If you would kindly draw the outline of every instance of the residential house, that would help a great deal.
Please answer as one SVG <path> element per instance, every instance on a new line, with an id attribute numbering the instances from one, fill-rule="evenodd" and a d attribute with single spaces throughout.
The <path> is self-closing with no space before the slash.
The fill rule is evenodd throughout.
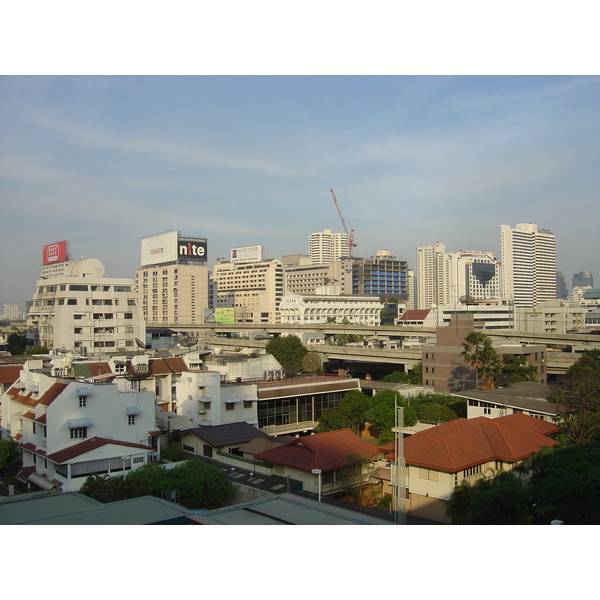
<path id="1" fill-rule="evenodd" d="M 8 435 L 19 442 L 23 451 L 23 470 L 20 478 L 46 489 L 55 488 L 78 491 L 89 474 L 97 473 L 120 474 L 143 465 L 156 455 L 152 440 L 156 429 L 154 394 L 150 392 L 130 391 L 124 392 L 114 383 L 92 383 L 48 376 L 35 367 L 35 361 L 28 361 L 21 372 L 18 380 L 2 396 L 2 427 Z"/>
<path id="2" fill-rule="evenodd" d="M 357 455 L 366 461 L 371 462 L 383 457 L 382 451 L 375 445 L 365 441 L 348 429 L 344 429 L 295 438 L 285 444 L 256 454 L 254 459 L 273 464 L 273 473 L 302 481 L 304 490 L 325 495 L 343 491 L 348 484 L 348 469 L 353 468 L 349 460 L 349 455 Z"/>
<path id="3" fill-rule="evenodd" d="M 413 515 L 441 522 L 450 522 L 445 510 L 454 488 L 466 479 L 472 483 L 483 477 L 499 470 L 510 470 L 541 448 L 554 446 L 557 442 L 548 436 L 560 431 L 559 427 L 546 421 L 519 413 L 491 419 L 483 416 L 471 419 L 457 419 L 417 433 L 403 440 L 406 469 L 405 480 L 408 510 Z M 390 470 L 379 469 L 379 476 L 385 481 L 384 490 L 392 494 L 392 488 L 388 487 L 391 476 Z M 395 461 L 393 443 L 380 448 L 389 453 L 386 458 L 390 461 Z"/>

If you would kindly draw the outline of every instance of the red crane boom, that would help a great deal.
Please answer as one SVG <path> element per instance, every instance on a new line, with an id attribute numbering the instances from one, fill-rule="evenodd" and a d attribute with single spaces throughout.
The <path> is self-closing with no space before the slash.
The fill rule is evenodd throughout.
<path id="1" fill-rule="evenodd" d="M 352 258 L 353 252 L 353 247 L 356 247 L 357 245 L 354 241 L 354 229 L 348 230 L 344 217 L 333 189 L 330 189 L 333 199 L 341 220 L 345 232 L 348 237 L 348 256 Z"/>

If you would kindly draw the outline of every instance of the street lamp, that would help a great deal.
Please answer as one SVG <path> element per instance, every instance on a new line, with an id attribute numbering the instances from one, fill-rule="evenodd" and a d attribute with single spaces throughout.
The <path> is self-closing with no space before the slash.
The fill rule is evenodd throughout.
<path id="1" fill-rule="evenodd" d="M 322 484 L 322 470 L 320 469 L 312 469 L 312 474 L 317 475 L 318 475 L 318 501 L 321 502 Z"/>

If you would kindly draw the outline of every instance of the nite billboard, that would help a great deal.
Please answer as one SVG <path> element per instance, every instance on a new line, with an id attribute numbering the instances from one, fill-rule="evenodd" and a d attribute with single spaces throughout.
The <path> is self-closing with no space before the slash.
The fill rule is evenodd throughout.
<path id="1" fill-rule="evenodd" d="M 147 237 L 141 240 L 141 266 L 169 263 L 180 261 L 191 263 L 203 263 L 207 262 L 207 242 L 205 238 L 181 237 L 177 231 L 171 231 Z"/>
<path id="2" fill-rule="evenodd" d="M 263 259 L 263 245 L 254 245 L 250 246 L 242 247 L 231 249 L 231 263 L 244 263 L 261 262 Z"/>
<path id="3" fill-rule="evenodd" d="M 43 247 L 43 255 L 42 259 L 43 261 L 42 265 L 49 265 L 58 263 L 63 262 L 67 260 L 67 241 L 62 241 L 56 243 L 50 244 Z"/>

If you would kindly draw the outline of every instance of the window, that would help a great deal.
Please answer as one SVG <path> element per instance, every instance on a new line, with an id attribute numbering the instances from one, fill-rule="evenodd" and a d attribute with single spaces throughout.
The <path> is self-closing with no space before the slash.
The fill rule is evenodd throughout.
<path id="1" fill-rule="evenodd" d="M 87 427 L 81 427 L 77 428 L 74 428 L 70 430 L 70 438 L 73 439 L 82 439 L 87 438 Z"/>
<path id="2" fill-rule="evenodd" d="M 132 460 L 132 461 L 134 464 L 139 463 L 143 463 L 144 461 L 144 457 L 140 456 L 141 457 L 134 457 Z"/>
<path id="3" fill-rule="evenodd" d="M 234 410 L 235 406 L 233 403 L 226 403 L 226 411 L 230 411 Z"/>
<path id="4" fill-rule="evenodd" d="M 67 305 L 77 305 L 77 300 L 75 299 L 67 299 Z"/>
<path id="5" fill-rule="evenodd" d="M 135 415 L 128 415 L 128 425 L 133 426 L 131 425 L 135 425 Z"/>
<path id="6" fill-rule="evenodd" d="M 127 319 L 133 319 L 133 313 L 124 313 L 124 318 Z"/>
<path id="7" fill-rule="evenodd" d="M 213 454 L 213 447 L 207 444 L 203 444 L 203 455 L 207 457 L 212 458 Z"/>
<path id="8" fill-rule="evenodd" d="M 243 408 L 245 409 L 252 408 L 252 401 L 243 400 Z"/>
<path id="9" fill-rule="evenodd" d="M 481 473 L 482 467 L 482 465 L 477 465 L 475 466 L 470 468 L 463 471 L 463 477 L 469 477 L 473 475 Z"/>
<path id="10" fill-rule="evenodd" d="M 79 396 L 79 408 L 84 408 L 86 407 L 87 401 L 85 396 L 81 396 L 80 398 Z"/>

